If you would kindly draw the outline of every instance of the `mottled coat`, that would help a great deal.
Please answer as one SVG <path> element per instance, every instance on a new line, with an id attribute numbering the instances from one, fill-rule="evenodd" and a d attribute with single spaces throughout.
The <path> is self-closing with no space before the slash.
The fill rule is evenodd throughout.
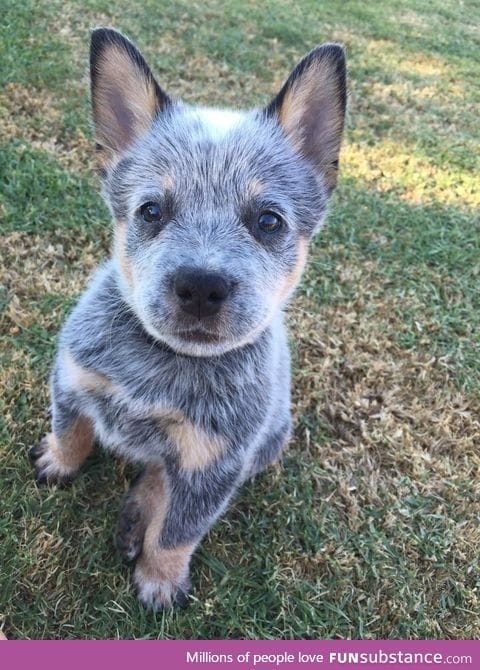
<path id="1" fill-rule="evenodd" d="M 345 109 L 345 61 L 339 45 L 325 45 L 312 51 L 292 73 L 279 94 L 266 109 L 241 112 L 193 107 L 171 100 L 158 85 L 141 55 L 121 33 L 101 28 L 92 33 L 91 66 L 93 112 L 104 195 L 115 219 L 112 258 L 99 270 L 62 329 L 51 382 L 52 430 L 33 451 L 38 478 L 57 480 L 74 476 L 91 450 L 95 439 L 112 452 L 145 466 L 123 502 L 116 542 L 127 557 L 136 560 L 134 579 L 142 603 L 157 609 L 183 599 L 188 590 L 189 559 L 197 544 L 225 508 L 239 484 L 277 459 L 291 432 L 290 401 L 290 365 L 283 310 L 299 280 L 306 261 L 308 243 L 325 218 L 329 197 L 335 185 Z"/>

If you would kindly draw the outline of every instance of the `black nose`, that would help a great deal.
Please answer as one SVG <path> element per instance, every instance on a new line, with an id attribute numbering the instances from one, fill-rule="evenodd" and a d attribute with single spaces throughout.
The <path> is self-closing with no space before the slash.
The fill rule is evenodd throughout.
<path id="1" fill-rule="evenodd" d="M 214 315 L 218 312 L 230 293 L 232 284 L 228 281 L 220 274 L 193 269 L 181 269 L 176 275 L 174 279 L 174 291 L 177 297 L 182 310 L 198 318 Z"/>

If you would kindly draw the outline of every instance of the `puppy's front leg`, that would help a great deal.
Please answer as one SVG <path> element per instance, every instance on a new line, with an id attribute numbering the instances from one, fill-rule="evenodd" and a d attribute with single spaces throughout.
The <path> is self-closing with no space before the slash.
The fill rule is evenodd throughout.
<path id="1" fill-rule="evenodd" d="M 71 480 L 77 473 L 83 463 L 92 450 L 94 443 L 94 433 L 92 421 L 75 408 L 73 400 L 65 394 L 64 397 L 52 397 L 52 432 L 48 433 L 30 452 L 30 456 L 35 468 L 35 474 L 37 481 L 61 482 Z"/>
<path id="2" fill-rule="evenodd" d="M 134 581 L 140 600 L 144 606 L 157 610 L 169 607 L 173 602 L 184 603 L 189 589 L 189 565 L 192 554 L 199 542 L 225 507 L 239 479 L 239 472 L 215 464 L 202 471 L 188 472 L 176 467 L 148 467 L 127 496 L 120 517 L 117 543 L 127 557 L 133 558 L 140 546 L 139 538 L 143 535 L 143 542 L 134 573 Z"/>

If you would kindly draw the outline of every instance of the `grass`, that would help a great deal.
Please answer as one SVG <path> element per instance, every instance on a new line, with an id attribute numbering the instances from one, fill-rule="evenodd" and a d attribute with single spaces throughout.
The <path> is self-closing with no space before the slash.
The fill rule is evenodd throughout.
<path id="1" fill-rule="evenodd" d="M 9 638 L 479 638 L 480 394 L 480 234 L 478 216 L 478 103 L 479 5 L 473 0 L 387 0 L 381 3 L 323 1 L 195 2 L 106 0 L 19 2 L 6 0 L 1 28 L 0 161 L 1 270 L 1 405 L 0 627 Z M 350 71 L 350 113 L 340 181 L 328 227 L 314 244 L 308 271 L 290 313 L 295 369 L 296 434 L 282 465 L 242 488 L 229 511 L 210 533 L 193 560 L 193 597 L 187 610 L 154 615 L 141 610 L 130 587 L 130 576 L 112 547 L 116 512 L 131 471 L 98 452 L 71 489 L 36 488 L 26 453 L 47 429 L 47 379 L 59 326 L 97 263 L 108 253 L 110 224 L 92 174 L 93 144 L 90 132 L 86 72 L 89 28 L 98 24 L 113 24 L 138 41 L 166 89 L 193 102 L 240 106 L 265 103 L 300 56 L 320 41 L 337 40 L 347 45 Z"/>

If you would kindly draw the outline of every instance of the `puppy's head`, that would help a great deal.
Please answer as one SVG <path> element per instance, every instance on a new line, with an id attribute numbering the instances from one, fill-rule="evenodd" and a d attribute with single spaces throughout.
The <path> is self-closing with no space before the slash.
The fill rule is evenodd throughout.
<path id="1" fill-rule="evenodd" d="M 114 257 L 123 294 L 150 334 L 179 352 L 192 355 L 216 355 L 254 340 L 269 325 L 297 285 L 306 261 L 308 242 L 324 219 L 330 194 L 335 187 L 346 103 L 345 62 L 342 47 L 332 44 L 317 47 L 300 62 L 268 108 L 242 112 L 193 107 L 172 100 L 159 86 L 142 56 L 123 35 L 104 28 L 93 31 L 91 49 L 91 85 L 99 164 L 104 180 L 104 193 L 115 220 Z"/>

